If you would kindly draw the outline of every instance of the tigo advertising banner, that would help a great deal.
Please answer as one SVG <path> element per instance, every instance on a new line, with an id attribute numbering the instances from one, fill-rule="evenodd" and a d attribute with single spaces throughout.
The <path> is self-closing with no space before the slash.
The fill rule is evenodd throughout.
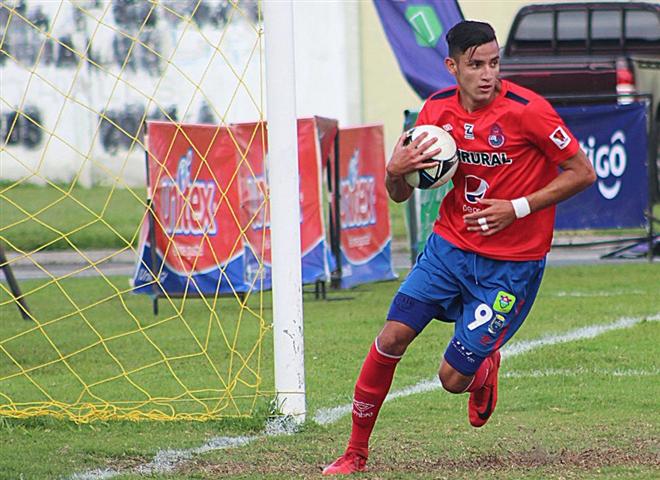
<path id="1" fill-rule="evenodd" d="M 584 191 L 558 205 L 555 225 L 556 229 L 587 229 L 633 227 L 640 227 L 646 223 L 644 212 L 648 205 L 647 130 L 646 106 L 642 103 L 633 103 L 626 105 L 600 105 L 557 108 L 558 112 L 577 139 L 593 165 L 598 178 L 595 184 Z"/>

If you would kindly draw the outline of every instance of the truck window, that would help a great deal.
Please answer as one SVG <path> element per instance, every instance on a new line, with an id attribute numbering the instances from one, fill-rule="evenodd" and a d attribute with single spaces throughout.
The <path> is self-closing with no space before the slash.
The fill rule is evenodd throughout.
<path id="1" fill-rule="evenodd" d="M 625 24 L 626 38 L 626 46 L 650 46 L 655 43 L 660 44 L 660 19 L 656 12 L 650 11 L 630 10 L 626 12 Z"/>
<path id="2" fill-rule="evenodd" d="M 621 10 L 592 10 L 592 30 L 591 34 L 592 42 L 592 48 L 595 52 L 599 50 L 604 51 L 610 50 L 611 48 L 620 46 L 620 41 L 622 34 L 622 23 Z"/>
<path id="3" fill-rule="evenodd" d="M 553 33 L 553 12 L 539 12 L 524 16 L 521 20 L 516 31 L 515 42 L 520 49 L 519 54 L 533 54 L 546 51 L 552 47 Z"/>
<path id="4" fill-rule="evenodd" d="M 559 11 L 557 17 L 557 46 L 560 53 L 582 53 L 586 52 L 587 25 L 587 11 L 584 10 Z"/>

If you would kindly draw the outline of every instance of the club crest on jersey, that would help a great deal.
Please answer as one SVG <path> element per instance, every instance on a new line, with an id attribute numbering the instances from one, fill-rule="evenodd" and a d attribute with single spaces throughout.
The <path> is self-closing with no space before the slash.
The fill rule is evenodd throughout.
<path id="1" fill-rule="evenodd" d="M 488 137 L 488 142 L 490 146 L 494 148 L 498 148 L 502 146 L 505 142 L 505 138 L 503 134 L 502 130 L 500 126 L 495 123 L 491 128 L 490 133 Z"/>
<path id="2" fill-rule="evenodd" d="M 474 126 L 473 124 L 465 123 L 464 126 L 464 138 L 469 140 L 473 140 L 474 138 Z"/>
<path id="3" fill-rule="evenodd" d="M 560 150 L 564 149 L 571 143 L 571 139 L 566 132 L 561 126 L 558 126 L 551 134 L 549 138 L 555 143 Z"/>
<path id="4" fill-rule="evenodd" d="M 465 198 L 468 203 L 474 204 L 478 203 L 478 199 L 483 199 L 488 188 L 489 188 L 489 184 L 483 179 L 479 177 L 471 175 L 465 175 Z"/>
<path id="5" fill-rule="evenodd" d="M 496 314 L 494 318 L 491 322 L 488 328 L 488 332 L 492 335 L 496 335 L 502 328 L 506 320 L 504 316 L 500 314 Z"/>
<path id="6" fill-rule="evenodd" d="M 499 291 L 495 300 L 493 304 L 493 310 L 503 313 L 509 313 L 512 309 L 516 301 L 516 297 L 512 294 L 504 291 Z"/>

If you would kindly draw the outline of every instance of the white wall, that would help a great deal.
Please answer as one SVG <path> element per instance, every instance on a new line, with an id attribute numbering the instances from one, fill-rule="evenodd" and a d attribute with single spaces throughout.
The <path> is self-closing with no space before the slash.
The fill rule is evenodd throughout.
<path id="1" fill-rule="evenodd" d="M 254 2 L 239 1 L 240 9 L 228 23 L 203 21 L 198 24 L 182 19 L 181 2 L 162 0 L 150 16 L 158 21 L 141 29 L 141 21 L 153 4 L 140 1 L 128 11 L 118 11 L 117 3 L 83 0 L 76 3 L 41 0 L 26 0 L 24 10 L 4 9 L 0 12 L 10 12 L 9 30 L 5 33 L 6 18 L 0 18 L 0 35 L 13 58 L 5 57 L 0 67 L 0 101 L 3 145 L 0 151 L 0 180 L 76 182 L 87 186 L 93 184 L 144 185 L 144 155 L 140 146 L 108 123 L 99 124 L 103 114 L 134 134 L 142 111 L 164 118 L 175 109 L 177 121 L 224 123 L 254 121 L 265 117 L 265 93 L 261 76 L 264 65 L 259 24 L 246 18 L 257 11 Z M 357 2 L 320 1 L 295 1 L 297 104 L 299 116 L 320 115 L 339 119 L 342 124 L 356 123 L 360 118 L 360 92 Z M 69 38 L 79 56 L 84 55 L 90 38 L 93 61 L 98 67 L 87 61 L 60 62 L 57 56 L 68 51 L 55 41 L 46 39 L 46 28 L 53 39 Z M 3 142 L 12 124 L 11 111 L 24 112 L 35 120 L 31 112 L 38 110 L 41 128 L 23 116 L 11 142 Z M 125 42 L 124 48 L 132 47 L 131 64 L 121 66 L 126 55 L 115 53 L 118 42 Z M 206 0 L 205 20 L 219 11 L 221 3 Z M 128 34 L 157 51 L 160 58 L 131 39 Z M 25 22 L 22 17 L 41 26 L 42 32 Z M 177 11 L 180 17 L 168 12 L 164 7 Z"/>

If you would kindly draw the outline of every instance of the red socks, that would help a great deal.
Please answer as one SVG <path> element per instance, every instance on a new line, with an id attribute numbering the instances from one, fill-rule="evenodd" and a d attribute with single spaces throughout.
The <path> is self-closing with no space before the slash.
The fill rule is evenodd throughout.
<path id="1" fill-rule="evenodd" d="M 492 366 L 492 360 L 490 356 L 484 360 L 475 374 L 472 381 L 465 390 L 465 392 L 475 392 L 481 389 L 485 382 L 489 372 Z"/>
<path id="2" fill-rule="evenodd" d="M 395 368 L 401 357 L 388 356 L 379 352 L 374 342 L 364 362 L 355 387 L 352 416 L 353 424 L 347 451 L 355 451 L 366 458 L 368 454 L 368 444 L 370 436 L 376 421 L 379 410 L 390 388 L 393 379 Z"/>

